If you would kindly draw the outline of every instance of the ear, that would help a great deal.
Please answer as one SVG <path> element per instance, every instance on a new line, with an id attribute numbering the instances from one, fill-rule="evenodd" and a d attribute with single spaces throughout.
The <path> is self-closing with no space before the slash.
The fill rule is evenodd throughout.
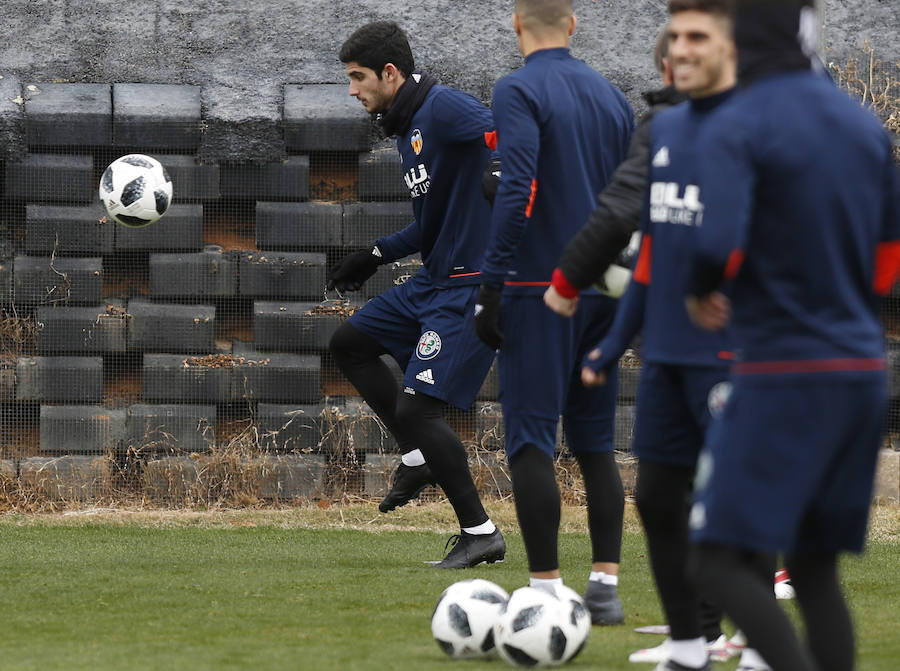
<path id="1" fill-rule="evenodd" d="M 568 31 L 569 36 L 573 35 L 577 24 L 577 18 L 573 13 L 570 17 L 570 23 Z"/>
<path id="2" fill-rule="evenodd" d="M 674 83 L 674 77 L 672 67 L 670 62 L 668 58 L 662 58 L 662 68 L 661 77 L 663 85 L 667 87 Z"/>
<path id="3" fill-rule="evenodd" d="M 399 76 L 400 72 L 396 66 L 392 63 L 387 63 L 384 67 L 382 71 L 382 79 L 390 82 L 394 81 Z"/>
<path id="4" fill-rule="evenodd" d="M 522 34 L 521 33 L 522 28 L 520 19 L 518 14 L 514 13 L 512 17 L 513 27 L 514 31 L 517 36 Z"/>

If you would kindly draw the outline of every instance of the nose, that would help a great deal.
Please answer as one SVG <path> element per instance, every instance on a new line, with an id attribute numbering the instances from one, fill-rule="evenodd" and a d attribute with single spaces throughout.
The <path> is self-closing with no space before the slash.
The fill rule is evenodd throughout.
<path id="1" fill-rule="evenodd" d="M 349 85 L 349 95 L 353 97 L 357 97 L 359 94 L 359 90 L 352 81 Z"/>

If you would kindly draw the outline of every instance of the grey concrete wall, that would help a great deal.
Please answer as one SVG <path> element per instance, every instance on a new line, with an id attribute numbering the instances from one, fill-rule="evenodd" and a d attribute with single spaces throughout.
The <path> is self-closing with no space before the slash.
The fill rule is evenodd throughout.
<path id="1" fill-rule="evenodd" d="M 488 101 L 494 80 L 521 64 L 510 22 L 513 0 L 146 0 L 3 0 L 3 19 L 0 23 L 0 73 L 17 77 L 23 85 L 33 82 L 130 82 L 195 84 L 203 87 L 203 115 L 211 127 L 204 151 L 211 156 L 263 157 L 276 146 L 285 83 L 344 82 L 343 69 L 335 54 L 349 32 L 369 20 L 393 18 L 407 29 L 418 64 L 443 80 Z M 640 108 L 639 92 L 654 82 L 650 56 L 656 32 L 665 15 L 665 0 L 575 0 L 580 25 L 573 41 L 573 52 L 606 75 Z M 825 0 L 826 20 L 824 31 L 829 60 L 842 62 L 867 38 L 886 61 L 900 61 L 898 0 Z"/>

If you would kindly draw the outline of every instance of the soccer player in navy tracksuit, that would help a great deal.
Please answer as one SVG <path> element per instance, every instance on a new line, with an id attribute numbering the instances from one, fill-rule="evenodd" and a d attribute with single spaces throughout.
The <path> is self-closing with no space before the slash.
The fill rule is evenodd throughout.
<path id="1" fill-rule="evenodd" d="M 431 76 L 416 71 L 405 33 L 394 22 L 375 22 L 358 29 L 343 45 L 339 54 L 350 80 L 350 94 L 358 98 L 369 112 L 382 114 L 380 121 L 386 135 L 396 136 L 404 179 L 411 195 L 415 219 L 408 227 L 344 258 L 329 273 L 328 286 L 343 291 L 357 289 L 383 264 L 420 251 L 424 266 L 413 278 L 371 300 L 335 332 L 329 347 L 338 365 L 397 440 L 403 454 L 391 491 L 379 508 L 384 512 L 407 502 L 435 480 L 442 486 L 458 517 L 461 531 L 439 568 L 462 568 L 503 559 L 506 547 L 502 535 L 485 512 L 470 473 L 465 448 L 442 414 L 447 403 L 463 409 L 471 404 L 492 363 L 494 353 L 479 342 L 468 316 L 474 307 L 480 277 L 477 267 L 487 240 L 491 208 L 481 195 L 480 180 L 490 154 L 484 135 L 494 128 L 490 111 L 471 95 L 437 84 Z M 380 355 L 391 354 L 405 371 L 402 392 Z"/>
<path id="2" fill-rule="evenodd" d="M 887 407 L 883 333 L 877 312 L 878 297 L 888 294 L 900 268 L 900 187 L 888 137 L 876 119 L 826 80 L 809 72 L 809 60 L 796 36 L 816 30 L 811 8 L 800 0 L 739 0 L 736 21 L 741 90 L 711 122 L 705 146 L 710 168 L 699 177 L 705 210 L 699 235 L 689 303 L 693 318 L 706 328 L 720 328 L 731 314 L 732 336 L 739 356 L 732 373 L 733 388 L 722 417 L 709 432 L 691 522 L 698 553 L 698 576 L 775 671 L 848 671 L 854 667 L 854 639 L 852 621 L 836 577 L 838 552 L 863 550 L 874 475 Z M 773 600 L 766 553 L 784 551 L 805 626 L 807 642 L 801 645 L 788 618 Z M 726 278 L 731 278 L 730 300 L 723 290 Z"/>
<path id="3" fill-rule="evenodd" d="M 633 450 L 639 461 L 635 498 L 646 533 L 651 566 L 671 635 L 660 647 L 635 652 L 634 661 L 660 659 L 659 670 L 708 669 L 707 642 L 703 635 L 699 596 L 688 577 L 689 534 L 688 521 L 693 478 L 706 431 L 727 397 L 730 344 L 726 332 L 709 333 L 692 325 L 683 300 L 690 280 L 686 260 L 692 256 L 697 231 L 705 225 L 703 195 L 697 183 L 705 161 L 703 134 L 719 107 L 733 95 L 737 81 L 737 53 L 732 37 L 731 5 L 723 0 L 671 0 L 669 4 L 668 48 L 676 89 L 691 96 L 689 101 L 663 111 L 654 118 L 650 130 L 649 171 L 641 229 L 641 245 L 632 281 L 621 301 L 612 329 L 587 359 L 583 375 L 587 384 L 601 384 L 636 334 L 643 326 L 643 367 L 638 389 Z M 751 651 L 745 651 L 742 668 L 764 668 Z"/>
<path id="4" fill-rule="evenodd" d="M 493 348 L 499 348 L 500 382 L 507 451 L 517 512 L 528 557 L 532 584 L 552 589 L 561 582 L 557 549 L 560 502 L 553 461 L 559 417 L 562 413 L 567 441 L 584 475 L 593 550 L 593 580 L 589 580 L 586 600 L 595 623 L 618 624 L 625 619 L 617 593 L 624 502 L 623 490 L 612 448 L 616 389 L 586 390 L 577 379 L 577 366 L 587 347 L 606 331 L 614 310 L 614 301 L 593 291 L 583 296 L 582 311 L 571 320 L 552 314 L 541 300 L 562 249 L 597 205 L 597 195 L 624 157 L 633 127 L 633 112 L 621 92 L 590 67 L 570 55 L 567 41 L 576 24 L 570 0 L 517 0 L 513 22 L 526 65 L 495 84 L 493 106 L 503 172 L 494 203 L 491 239 L 486 253 L 475 321 L 479 336 Z"/>

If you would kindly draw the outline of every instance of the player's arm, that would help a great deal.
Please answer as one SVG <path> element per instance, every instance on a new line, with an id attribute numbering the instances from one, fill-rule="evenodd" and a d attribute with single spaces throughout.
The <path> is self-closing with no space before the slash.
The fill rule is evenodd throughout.
<path id="1" fill-rule="evenodd" d="M 889 150 L 884 172 L 884 219 L 881 240 L 876 249 L 875 268 L 873 287 L 876 294 L 883 297 L 890 293 L 900 274 L 900 172 L 894 163 Z"/>
<path id="2" fill-rule="evenodd" d="M 475 308 L 475 328 L 479 338 L 492 349 L 499 349 L 504 339 L 499 326 L 501 294 L 508 269 L 512 266 L 516 250 L 524 232 L 538 188 L 536 177 L 540 140 L 540 129 L 530 100 L 522 89 L 502 79 L 494 89 L 493 116 L 497 131 L 497 148 L 502 158 L 502 178 L 499 182 L 493 207 L 491 233 L 481 270 L 482 282 Z"/>
<path id="3" fill-rule="evenodd" d="M 709 330 L 722 329 L 730 317 L 730 304 L 722 291 L 723 285 L 737 275 L 743 262 L 745 245 L 752 216 L 756 178 L 752 163 L 752 144 L 746 135 L 732 125 L 722 123 L 708 138 L 703 150 L 704 156 L 699 184 L 704 210 L 701 224 L 697 229 L 695 253 L 692 259 L 686 307 L 691 318 L 697 326 Z"/>
<path id="4" fill-rule="evenodd" d="M 534 115 L 533 104 L 521 88 L 510 83 L 501 81 L 494 91 L 494 119 L 498 134 L 497 148 L 502 159 L 502 178 L 498 186 L 492 217 L 492 231 L 482 269 L 483 282 L 494 286 L 502 286 L 508 270 L 512 265 L 516 250 L 524 233 L 539 186 L 536 181 L 540 139 L 540 128 Z"/>
<path id="5" fill-rule="evenodd" d="M 649 168 L 650 120 L 646 119 L 639 124 L 632 138 L 626 158 L 615 171 L 609 183 L 599 196 L 597 206 L 577 235 L 568 243 L 561 256 L 552 286 L 562 296 L 569 298 L 597 282 L 623 249 L 628 245 L 633 233 L 638 229 L 646 195 L 646 187 Z"/>
<path id="6" fill-rule="evenodd" d="M 493 116 L 489 108 L 469 94 L 451 89 L 440 91 L 434 105 L 435 128 L 441 140 L 447 143 L 484 142 L 486 134 L 494 130 Z"/>
<path id="7" fill-rule="evenodd" d="M 642 236 L 640 250 L 635 265 L 632 280 L 619 302 L 612 325 L 603 340 L 584 357 L 582 364 L 582 381 L 587 386 L 605 385 L 607 373 L 618 361 L 643 325 L 648 287 L 651 280 L 652 242 L 652 235 L 646 233 Z"/>
<path id="8" fill-rule="evenodd" d="M 378 239 L 375 243 L 382 251 L 383 259 L 382 263 L 387 263 L 407 256 L 421 250 L 422 230 L 418 221 L 414 220 L 405 228 L 393 234 Z"/>

